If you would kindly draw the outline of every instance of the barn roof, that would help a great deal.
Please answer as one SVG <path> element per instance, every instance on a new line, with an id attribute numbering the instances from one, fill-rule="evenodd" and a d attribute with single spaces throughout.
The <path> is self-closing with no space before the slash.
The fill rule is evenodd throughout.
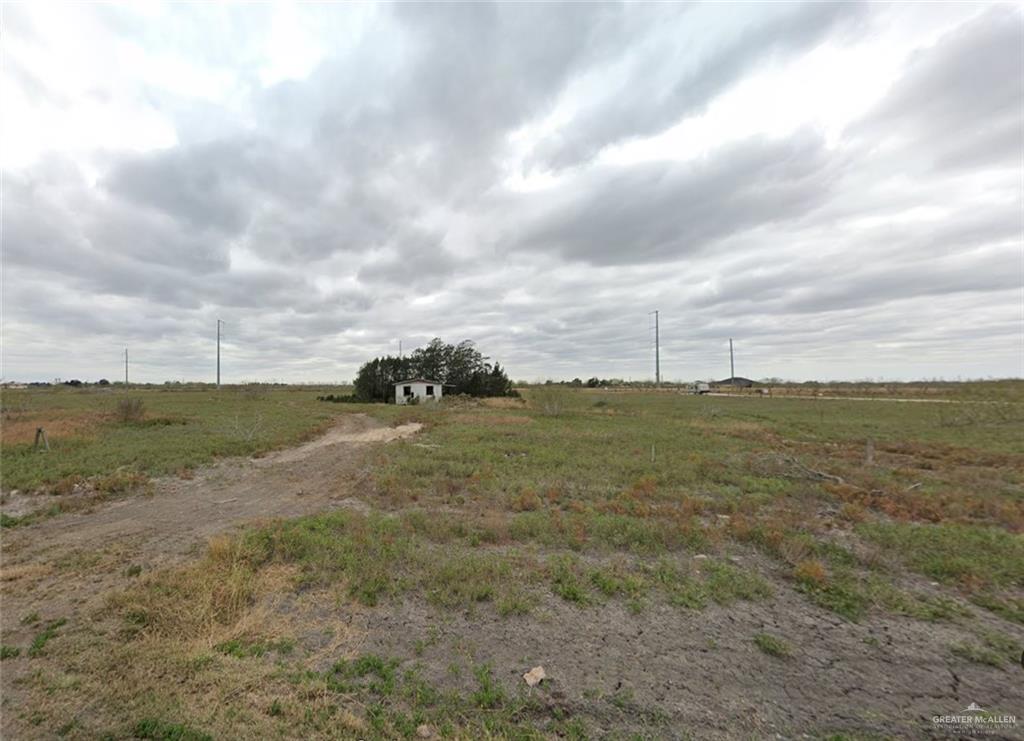
<path id="1" fill-rule="evenodd" d="M 422 383 L 434 385 L 444 385 L 438 381 L 422 378 L 412 378 L 396 382 L 395 385 L 399 385 L 413 383 Z"/>
<path id="2" fill-rule="evenodd" d="M 756 382 L 750 379 L 742 377 L 731 377 L 723 380 L 713 382 L 714 385 L 728 385 L 748 387 L 754 386 Z"/>

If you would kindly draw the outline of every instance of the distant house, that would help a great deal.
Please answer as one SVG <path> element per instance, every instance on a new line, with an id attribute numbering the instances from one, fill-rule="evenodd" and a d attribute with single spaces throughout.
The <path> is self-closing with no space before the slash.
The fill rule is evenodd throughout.
<path id="1" fill-rule="evenodd" d="M 751 388 L 756 384 L 753 380 L 741 377 L 732 377 L 720 381 L 714 382 L 714 386 L 730 386 L 742 388 Z"/>
<path id="2" fill-rule="evenodd" d="M 420 403 L 427 401 L 439 401 L 442 396 L 442 384 L 437 381 L 419 378 L 414 378 L 401 381 L 395 384 L 395 404 Z"/>

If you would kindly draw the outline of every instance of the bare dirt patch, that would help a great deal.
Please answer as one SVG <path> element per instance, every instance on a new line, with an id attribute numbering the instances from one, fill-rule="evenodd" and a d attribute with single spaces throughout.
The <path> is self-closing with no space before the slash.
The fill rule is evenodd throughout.
<path id="1" fill-rule="evenodd" d="M 269 454 L 257 460 L 260 465 L 277 465 L 301 461 L 319 453 L 326 448 L 347 444 L 382 443 L 411 436 L 422 428 L 422 424 L 413 422 L 393 427 L 383 427 L 370 424 L 371 420 L 361 417 L 347 425 L 333 428 L 324 435 L 314 440 L 294 448 Z"/>
<path id="2" fill-rule="evenodd" d="M 171 477 L 155 480 L 148 494 L 98 504 L 90 510 L 62 515 L 3 532 L 0 590 L 4 603 L 0 620 L 5 644 L 29 642 L 36 629 L 21 623 L 25 615 L 38 614 L 45 620 L 64 618 L 70 623 L 88 617 L 109 591 L 129 585 L 133 574 L 146 573 L 184 561 L 213 537 L 248 522 L 281 517 L 295 517 L 338 506 L 351 506 L 354 482 L 359 480 L 364 465 L 363 448 L 414 434 L 421 425 L 411 424 L 390 428 L 360 413 L 346 416 L 322 438 L 257 460 L 229 459 L 199 470 L 189 479 Z M 31 668 L 24 661 L 4 663 L 2 685 L 5 699 L 17 694 L 17 679 Z"/>
<path id="3" fill-rule="evenodd" d="M 474 666 L 489 665 L 509 696 L 523 689 L 522 673 L 542 664 L 549 678 L 532 694 L 567 715 L 588 717 L 592 736 L 721 739 L 825 737 L 833 733 L 853 732 L 855 738 L 930 738 L 932 715 L 963 710 L 974 696 L 1003 709 L 1019 707 L 1021 694 L 1007 672 L 1004 682 L 986 667 L 956 663 L 944 647 L 961 636 L 958 628 L 878 617 L 857 625 L 809 607 L 799 595 L 785 588 L 768 602 L 744 603 L 742 609 L 714 606 L 699 612 L 655 604 L 638 615 L 618 603 L 584 609 L 551 599 L 533 617 L 502 618 L 482 610 L 463 614 L 442 613 L 412 599 L 374 616 L 355 616 L 355 623 L 364 637 L 360 651 L 399 658 L 403 666 L 425 666 L 425 679 L 434 686 L 470 692 Z M 792 655 L 781 659 L 763 654 L 753 640 L 764 631 L 784 638 L 792 647 Z"/>

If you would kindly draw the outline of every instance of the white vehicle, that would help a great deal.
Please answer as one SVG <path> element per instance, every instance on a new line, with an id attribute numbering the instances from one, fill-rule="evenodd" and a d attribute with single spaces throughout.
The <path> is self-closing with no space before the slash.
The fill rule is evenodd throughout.
<path id="1" fill-rule="evenodd" d="M 699 381 L 692 384 L 688 387 L 690 393 L 701 395 L 710 393 L 711 389 L 709 384 L 705 382 L 699 382 Z"/>

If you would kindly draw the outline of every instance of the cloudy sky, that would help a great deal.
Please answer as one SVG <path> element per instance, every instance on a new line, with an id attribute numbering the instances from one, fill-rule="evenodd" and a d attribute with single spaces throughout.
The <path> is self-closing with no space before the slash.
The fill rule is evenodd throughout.
<path id="1" fill-rule="evenodd" d="M 2 5 L 2 119 L 3 377 L 9 379 L 121 377 L 124 346 L 130 347 L 134 380 L 213 379 L 217 317 L 225 320 L 224 380 L 332 381 L 351 378 L 363 359 L 441 338 L 472 339 L 516 378 L 653 377 L 653 310 L 660 310 L 663 377 L 687 379 L 728 376 L 728 337 L 736 338 L 738 375 L 811 379 L 1024 376 L 1024 191 L 1024 22 L 1020 6 L 978 4 L 592 4 L 58 5 L 39 2 Z"/>

